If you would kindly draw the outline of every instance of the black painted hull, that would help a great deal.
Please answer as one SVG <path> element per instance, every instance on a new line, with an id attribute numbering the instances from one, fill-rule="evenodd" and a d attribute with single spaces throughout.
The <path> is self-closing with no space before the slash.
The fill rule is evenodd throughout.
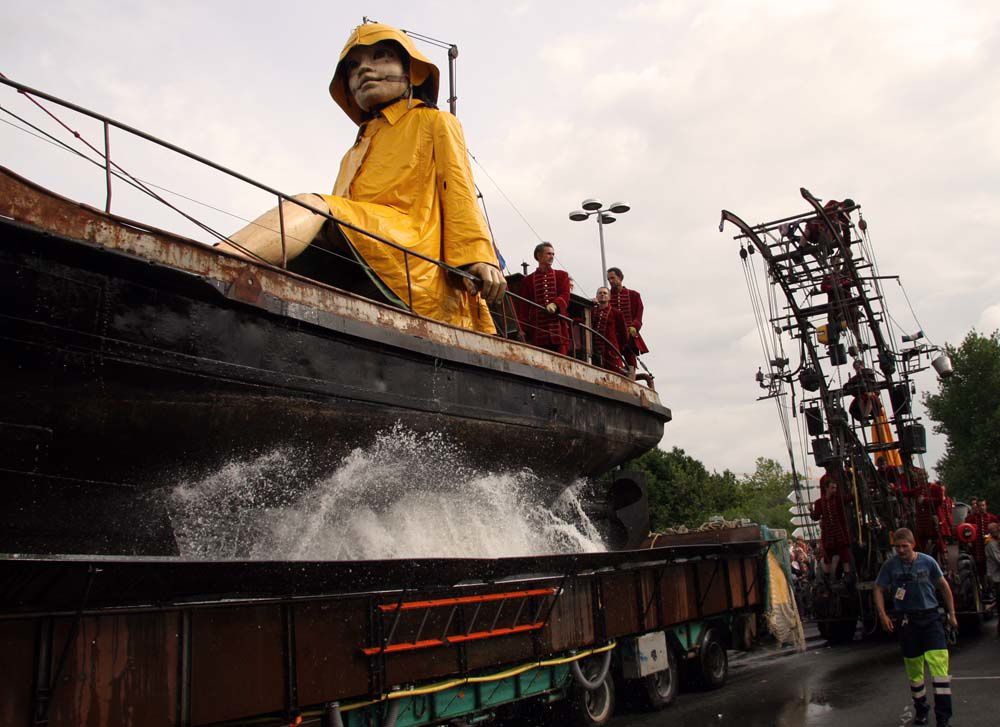
<path id="1" fill-rule="evenodd" d="M 345 454 L 398 425 L 417 433 L 438 432 L 460 446 L 469 465 L 490 470 L 534 469 L 549 499 L 578 477 L 596 475 L 658 444 L 669 411 L 590 384 L 567 385 L 567 377 L 482 353 L 450 350 L 441 343 L 387 327 L 318 314 L 293 316 L 284 301 L 238 300 L 204 276 L 23 224 L 0 220 L 0 374 L 5 384 L 0 393 L 0 552 L 170 553 L 174 547 L 162 500 L 166 488 L 207 475 L 228 463 L 284 447 L 303 463 L 287 490 L 336 467 Z"/>

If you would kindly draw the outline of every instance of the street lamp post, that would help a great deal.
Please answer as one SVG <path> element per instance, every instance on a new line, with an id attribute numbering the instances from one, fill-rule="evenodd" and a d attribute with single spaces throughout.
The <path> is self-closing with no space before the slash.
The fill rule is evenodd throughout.
<path id="1" fill-rule="evenodd" d="M 569 213 L 569 219 L 573 221 L 584 221 L 593 216 L 598 223 L 602 267 L 599 279 L 602 283 L 605 279 L 607 269 L 603 227 L 616 221 L 615 215 L 624 214 L 630 210 L 630 206 L 624 202 L 615 202 L 605 208 L 600 200 L 591 198 L 584 200 L 581 204 L 582 209 Z"/>

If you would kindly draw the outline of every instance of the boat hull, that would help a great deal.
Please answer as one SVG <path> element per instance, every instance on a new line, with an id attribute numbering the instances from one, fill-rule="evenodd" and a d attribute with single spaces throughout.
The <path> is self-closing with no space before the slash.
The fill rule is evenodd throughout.
<path id="1" fill-rule="evenodd" d="M 530 468 L 539 476 L 540 498 L 550 499 L 577 478 L 597 475 L 657 445 L 670 414 L 665 408 L 586 382 L 570 383 L 568 375 L 480 351 L 457 348 L 407 330 L 309 309 L 235 283 L 224 287 L 210 277 L 19 222 L 0 220 L 0 332 L 5 351 L 0 367 L 6 385 L 0 395 L 0 498 L 0 552 L 69 553 L 172 553 L 175 548 L 164 503 L 169 488 L 204 477 L 232 462 L 284 449 L 298 461 L 294 482 L 282 483 L 273 494 L 279 499 L 293 496 L 302 482 L 333 471 L 348 452 L 400 427 L 418 434 L 435 433 L 458 446 L 469 466 L 494 471 Z"/>

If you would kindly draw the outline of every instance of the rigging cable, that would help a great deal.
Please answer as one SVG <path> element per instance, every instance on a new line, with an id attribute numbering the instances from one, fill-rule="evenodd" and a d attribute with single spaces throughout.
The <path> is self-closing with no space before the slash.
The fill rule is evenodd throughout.
<path id="1" fill-rule="evenodd" d="M 236 215 L 184 196 L 168 189 L 122 173 L 116 170 L 110 170 L 110 174 L 120 181 L 164 204 L 171 209 L 175 210 L 195 224 L 229 242 L 235 247 L 253 258 L 266 262 L 257 254 L 232 241 L 186 214 L 157 195 L 151 193 L 147 187 L 154 187 L 217 211 L 241 219 Z M 56 137 L 4 107 L 0 105 L 0 110 L 8 114 L 38 132 L 37 134 L 10 122 L 3 122 L 20 131 L 77 156 L 104 170 L 105 165 L 99 161 L 72 147 Z"/>
<path id="2" fill-rule="evenodd" d="M 480 162 L 470 151 L 469 156 L 479 167 L 501 195 L 518 215 L 539 241 L 544 243 L 543 239 L 527 219 Z"/>
<path id="3" fill-rule="evenodd" d="M 122 168 L 118 163 L 111 160 L 107 155 L 96 148 L 79 133 L 71 128 L 28 93 L 21 92 L 22 94 L 81 142 L 104 160 L 109 170 L 113 166 L 117 172 L 112 172 L 120 179 L 124 179 L 119 173 L 128 179 L 132 185 L 179 214 L 189 221 L 222 241 L 229 241 L 227 237 L 176 207 L 144 185 L 141 181 Z M 5 108 L 0 107 L 7 113 L 42 133 L 46 132 Z M 85 159 L 94 160 L 81 154 Z"/>
<path id="4" fill-rule="evenodd" d="M 759 277 L 757 273 L 755 264 L 749 259 L 752 256 L 748 252 L 745 257 L 741 255 L 744 265 L 744 273 L 754 313 L 761 345 L 770 371 L 774 367 L 771 363 L 774 356 L 770 355 L 768 349 L 768 340 L 769 336 L 764 333 L 763 327 L 767 325 L 772 328 L 771 336 L 775 333 L 773 323 L 765 316 L 765 303 L 758 284 Z M 794 488 L 797 492 L 801 487 L 800 482 L 796 469 L 788 415 L 781 400 L 785 395 L 783 391 L 783 380 L 777 376 L 779 383 L 779 391 L 770 397 L 774 399 L 785 442 L 791 468 Z M 767 288 L 769 301 L 773 301 L 772 295 L 773 289 L 768 283 Z M 770 274 L 765 262 L 761 261 L 764 267 L 763 276 L 769 276 Z M 769 302 L 767 311 L 774 312 L 773 302 Z M 749 240 L 748 245 L 754 245 L 753 241 Z M 773 387 L 774 378 L 770 380 Z M 769 387 L 769 393 L 773 390 Z"/>

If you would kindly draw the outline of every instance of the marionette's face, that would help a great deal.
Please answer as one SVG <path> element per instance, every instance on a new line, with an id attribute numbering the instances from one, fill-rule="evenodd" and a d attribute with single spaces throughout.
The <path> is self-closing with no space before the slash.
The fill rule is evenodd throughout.
<path id="1" fill-rule="evenodd" d="M 602 287 L 597 290 L 596 299 L 599 305 L 603 307 L 609 304 L 610 300 L 610 293 L 609 289 L 605 287 Z"/>
<path id="2" fill-rule="evenodd" d="M 617 289 L 621 287 L 622 283 L 622 279 L 617 273 L 613 271 L 609 271 L 607 274 L 607 278 L 609 283 L 613 288 Z"/>
<path id="3" fill-rule="evenodd" d="M 409 78 L 405 71 L 402 53 L 394 44 L 385 41 L 369 46 L 357 46 L 350 51 L 344 60 L 347 73 L 348 90 L 358 106 L 365 111 L 369 111 L 400 97 L 407 92 L 409 85 Z"/>

